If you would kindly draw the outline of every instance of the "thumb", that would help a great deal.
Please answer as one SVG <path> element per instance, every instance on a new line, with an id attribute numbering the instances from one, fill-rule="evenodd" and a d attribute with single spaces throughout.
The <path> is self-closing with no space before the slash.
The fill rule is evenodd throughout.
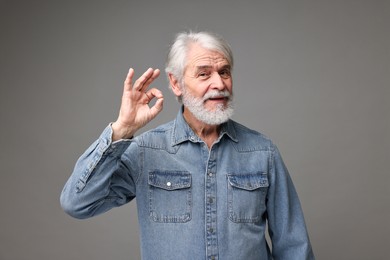
<path id="1" fill-rule="evenodd" d="M 163 108 L 163 104 L 164 98 L 162 93 L 160 90 L 153 88 L 154 89 L 150 89 L 147 94 L 148 96 L 152 96 L 156 98 L 157 99 L 155 103 L 150 109 L 150 111 L 153 117 L 154 117 L 159 113 L 161 112 Z"/>

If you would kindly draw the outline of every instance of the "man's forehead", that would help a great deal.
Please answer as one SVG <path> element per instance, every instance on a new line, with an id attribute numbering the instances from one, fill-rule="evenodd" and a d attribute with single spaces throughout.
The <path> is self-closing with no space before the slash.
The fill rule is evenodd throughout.
<path id="1" fill-rule="evenodd" d="M 187 63 L 189 66 L 198 67 L 210 66 L 218 64 L 222 65 L 228 64 L 228 61 L 226 57 L 221 53 L 214 50 L 212 50 L 206 49 L 198 45 L 195 45 L 190 48 L 187 58 Z"/>

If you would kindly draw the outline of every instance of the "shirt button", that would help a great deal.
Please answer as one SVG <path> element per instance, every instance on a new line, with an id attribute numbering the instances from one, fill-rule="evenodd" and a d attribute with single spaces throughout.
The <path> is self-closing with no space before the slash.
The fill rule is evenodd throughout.
<path id="1" fill-rule="evenodd" d="M 166 185 L 169 187 L 172 185 L 171 182 L 167 182 Z"/>
<path id="2" fill-rule="evenodd" d="M 209 198 L 209 203 L 213 203 L 213 198 Z"/>
<path id="3" fill-rule="evenodd" d="M 214 174 L 211 172 L 209 172 L 208 175 L 210 177 Z"/>

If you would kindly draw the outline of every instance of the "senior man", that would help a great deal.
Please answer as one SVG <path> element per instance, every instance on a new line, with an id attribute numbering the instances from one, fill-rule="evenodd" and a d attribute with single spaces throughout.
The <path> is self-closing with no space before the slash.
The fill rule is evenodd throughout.
<path id="1" fill-rule="evenodd" d="M 115 122 L 108 125 L 97 141 L 92 144 L 78 160 L 73 173 L 67 182 L 61 194 L 61 204 L 66 212 L 75 218 L 88 218 L 125 204 L 136 197 L 140 230 L 141 251 L 142 259 L 150 260 L 161 259 L 165 260 L 212 259 L 228 260 L 281 259 L 292 260 L 314 259 L 299 200 L 291 179 L 276 146 L 265 136 L 230 119 L 233 112 L 232 72 L 233 68 L 233 57 L 229 45 L 219 36 L 205 32 L 186 32 L 178 35 L 171 47 L 167 61 L 166 72 L 172 91 L 182 105 L 175 120 L 135 137 L 135 133 L 158 115 L 163 108 L 163 94 L 157 89 L 148 87 L 160 74 L 159 69 L 149 69 L 133 83 L 134 70 L 130 69 L 125 81 L 119 116 Z M 266 228 L 267 222 L 271 245 L 266 242 Z M 155 105 L 148 104 L 155 99 Z"/>

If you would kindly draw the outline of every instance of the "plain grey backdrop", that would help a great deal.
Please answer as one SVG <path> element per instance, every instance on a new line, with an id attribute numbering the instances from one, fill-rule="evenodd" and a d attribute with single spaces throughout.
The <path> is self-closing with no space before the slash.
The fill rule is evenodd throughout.
<path id="1" fill-rule="evenodd" d="M 279 147 L 299 193 L 311 239 L 317 259 L 390 259 L 390 180 L 389 176 L 390 146 L 390 23 L 389 1 L 371 0 L 326 0 L 180 1 L 35 1 L 1 0 L 0 5 L 0 113 L 1 117 L 0 242 L 0 260 L 49 259 L 140 259 L 137 218 L 134 202 L 92 219 L 80 221 L 67 216 L 60 207 L 59 195 L 79 155 L 95 140 L 106 125 L 117 117 L 124 79 L 129 67 L 135 67 L 137 77 L 148 67 L 163 68 L 168 47 L 177 32 L 189 29 L 214 31 L 225 37 L 231 45 L 235 55 L 234 86 L 236 105 L 234 119 L 269 136 Z M 163 74 L 153 86 L 162 90 L 165 96 L 165 109 L 145 130 L 174 118 L 179 106 L 168 89 L 166 78 Z"/>

